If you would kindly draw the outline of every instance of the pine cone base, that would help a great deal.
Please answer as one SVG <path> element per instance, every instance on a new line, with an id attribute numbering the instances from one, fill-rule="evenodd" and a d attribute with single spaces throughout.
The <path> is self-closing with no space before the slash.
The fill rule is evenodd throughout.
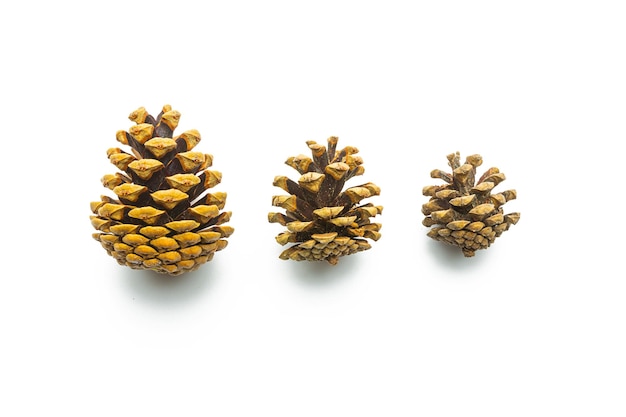
<path id="1" fill-rule="evenodd" d="M 213 259 L 214 253 L 223 249 L 227 246 L 228 242 L 225 238 L 229 237 L 234 230 L 227 226 L 214 227 L 200 232 L 189 231 L 190 228 L 197 227 L 198 223 L 191 221 L 184 221 L 162 226 L 144 226 L 120 223 L 102 228 L 101 233 L 95 233 L 91 236 L 99 242 L 109 255 L 113 257 L 120 265 L 127 266 L 133 269 L 143 269 L 174 276 L 196 270 L 203 264 Z M 184 227 L 179 223 L 191 223 Z"/>
<path id="2" fill-rule="evenodd" d="M 470 223 L 461 230 L 456 230 L 448 226 L 433 227 L 426 235 L 436 240 L 460 247 L 466 257 L 471 257 L 475 255 L 475 251 L 488 248 L 504 231 L 508 230 L 511 224 L 516 224 L 510 219 L 497 224 L 493 223 L 493 226 L 487 226 L 482 222 L 474 222 Z"/>
<path id="3" fill-rule="evenodd" d="M 338 237 L 338 233 L 317 234 L 313 234 L 311 239 L 298 245 L 293 246 L 283 251 L 279 258 L 285 260 L 289 259 L 299 261 L 326 261 L 333 265 L 337 264 L 340 257 L 366 250 L 371 248 L 371 245 L 366 241 L 362 239 L 355 239 L 345 236 Z"/>

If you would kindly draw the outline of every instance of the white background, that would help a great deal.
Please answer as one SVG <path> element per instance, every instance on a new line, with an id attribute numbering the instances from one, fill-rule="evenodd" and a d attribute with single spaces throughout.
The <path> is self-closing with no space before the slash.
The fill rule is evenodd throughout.
<path id="1" fill-rule="evenodd" d="M 611 1 L 245 2 L 75 2 L 5 2 L 0 19 L 2 154 L 2 268 L 0 284 L 0 414 L 7 416 L 418 416 L 626 416 L 626 284 L 623 271 L 624 229 L 623 213 L 626 94 L 626 10 L 623 2 Z M 204 138 L 197 149 L 214 155 L 214 168 L 224 172 L 219 191 L 228 191 L 227 209 L 233 211 L 230 245 L 196 273 L 173 279 L 119 267 L 91 237 L 89 202 L 106 192 L 99 178 L 115 171 L 104 152 L 117 144 L 114 132 L 132 126 L 126 115 L 141 105 L 156 115 L 167 102 L 182 113 L 179 132 L 196 127 Z M 351 185 L 373 180 L 383 193 L 370 201 L 384 206 L 382 237 L 369 251 L 341 259 L 337 267 L 281 261 L 274 237 L 283 228 L 267 222 L 275 175 L 298 175 L 283 163 L 287 157 L 308 152 L 305 140 L 324 142 L 330 134 L 359 149 L 367 172 Z M 520 222 L 473 259 L 424 236 L 421 187 L 436 183 L 428 172 L 447 168 L 446 154 L 456 151 L 483 154 L 485 169 L 497 165 L 508 177 L 497 189 L 516 188 L 519 197 L 504 207 L 523 213 Z"/>

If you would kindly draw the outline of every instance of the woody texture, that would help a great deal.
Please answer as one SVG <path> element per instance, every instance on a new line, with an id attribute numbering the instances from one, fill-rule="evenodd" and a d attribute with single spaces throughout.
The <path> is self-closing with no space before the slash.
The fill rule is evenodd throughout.
<path id="1" fill-rule="evenodd" d="M 188 130 L 177 136 L 172 136 L 180 120 L 180 113 L 166 104 L 156 118 L 151 115 L 142 107 L 131 113 L 129 119 L 136 124 L 127 131 L 119 130 L 115 136 L 121 144 L 131 148 L 127 151 L 117 147 L 108 149 L 107 154 L 110 161 L 121 172 L 105 175 L 101 180 L 103 185 L 112 191 L 115 197 L 101 196 L 100 201 L 91 202 L 91 224 L 98 231 L 92 235 L 118 263 L 134 269 L 145 269 L 171 275 L 177 275 L 194 270 L 211 259 L 214 254 L 227 246 L 227 239 L 235 229 L 223 224 L 229 221 L 232 213 L 223 211 L 226 200 L 226 192 L 207 192 L 221 182 L 222 173 L 210 169 L 213 159 L 211 155 L 191 150 L 201 141 L 198 130 Z"/>
<path id="2" fill-rule="evenodd" d="M 301 155 L 288 158 L 286 164 L 296 170 L 301 175 L 296 182 L 285 176 L 276 176 L 272 185 L 282 188 L 288 195 L 273 196 L 272 205 L 284 209 L 284 213 L 269 212 L 268 219 L 270 223 L 279 223 L 288 229 L 275 238 L 280 245 L 290 245 L 280 255 L 280 259 L 302 261 L 326 261 L 335 266 L 341 256 L 352 254 L 372 248 L 367 239 L 377 241 L 380 237 L 381 224 L 371 222 L 371 218 L 382 213 L 382 206 L 376 206 L 371 203 L 361 204 L 362 200 L 380 194 L 380 188 L 371 182 L 343 189 L 345 183 L 353 177 L 364 174 L 363 159 L 357 155 L 357 148 L 349 146 L 337 151 L 338 137 L 330 137 L 327 141 L 327 147 L 312 141 L 306 142 L 312 153 L 312 157 Z"/>
<path id="3" fill-rule="evenodd" d="M 457 152 L 446 156 L 453 171 L 449 173 L 436 169 L 431 172 L 431 177 L 443 180 L 446 184 L 423 187 L 423 195 L 431 197 L 429 201 L 421 207 L 425 217 L 423 225 L 430 228 L 427 235 L 436 240 L 460 247 L 466 257 L 474 256 L 476 250 L 488 248 L 501 234 L 519 221 L 520 213 L 504 214 L 503 207 L 505 203 L 516 198 L 517 194 L 514 189 L 492 194 L 493 189 L 506 178 L 496 167 L 489 168 L 476 182 L 476 168 L 483 164 L 482 157 L 478 155 L 468 156 L 463 164 L 460 163 L 460 154 Z"/>

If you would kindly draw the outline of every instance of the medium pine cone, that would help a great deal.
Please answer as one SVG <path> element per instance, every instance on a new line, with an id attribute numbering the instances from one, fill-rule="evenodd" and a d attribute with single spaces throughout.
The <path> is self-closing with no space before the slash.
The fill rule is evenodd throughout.
<path id="1" fill-rule="evenodd" d="M 219 183 L 222 176 L 221 172 L 205 169 L 212 165 L 212 155 L 190 151 L 201 141 L 198 130 L 189 130 L 173 138 L 173 132 L 179 123 L 180 113 L 166 104 L 156 119 L 142 107 L 131 113 L 129 119 L 137 124 L 126 131 L 118 131 L 116 137 L 118 141 L 131 147 L 131 154 L 119 148 L 110 148 L 107 152 L 110 162 L 123 172 L 106 175 L 102 178 L 103 185 L 113 191 L 118 199 L 102 195 L 100 201 L 91 203 L 91 223 L 98 232 L 92 235 L 118 263 L 134 269 L 146 269 L 172 275 L 177 275 L 197 269 L 200 265 L 212 259 L 214 253 L 226 247 L 228 238 L 235 229 L 222 224 L 230 220 L 231 212 L 222 212 L 226 201 L 226 192 L 209 193 L 205 192 Z"/>
<path id="2" fill-rule="evenodd" d="M 460 165 L 460 154 L 456 152 L 447 156 L 453 174 L 446 173 L 437 169 L 431 172 L 431 177 L 444 180 L 447 185 L 428 186 L 423 188 L 423 195 L 432 197 L 422 207 L 422 211 L 426 216 L 422 225 L 429 227 L 433 226 L 427 234 L 431 238 L 461 247 L 463 254 L 467 257 L 474 256 L 476 250 L 487 248 L 505 231 L 518 222 L 521 213 L 512 213 L 504 215 L 502 206 L 507 202 L 516 198 L 516 190 L 509 190 L 496 194 L 491 194 L 491 190 L 506 178 L 504 174 L 499 172 L 498 168 L 489 168 L 475 184 L 476 168 L 482 164 L 482 157 L 478 155 L 468 156 L 464 164 Z"/>
<path id="3" fill-rule="evenodd" d="M 279 244 L 296 243 L 281 253 L 280 258 L 285 260 L 310 261 L 325 260 L 334 265 L 338 262 L 339 257 L 366 250 L 371 247 L 366 239 L 379 240 L 380 223 L 370 223 L 370 218 L 382 213 L 382 206 L 375 206 L 370 203 L 362 205 L 358 204 L 363 199 L 380 194 L 380 188 L 371 182 L 342 190 L 345 182 L 355 176 L 363 174 L 362 159 L 355 155 L 359 151 L 353 147 L 346 147 L 336 152 L 338 137 L 329 137 L 328 148 L 313 141 L 306 142 L 312 152 L 312 159 L 304 155 L 289 158 L 285 163 L 302 174 L 297 183 L 284 176 L 276 176 L 273 184 L 281 188 L 291 195 L 273 196 L 272 205 L 286 209 L 286 214 L 270 212 L 267 219 L 272 223 L 279 223 L 289 230 L 279 234 L 276 239 Z"/>

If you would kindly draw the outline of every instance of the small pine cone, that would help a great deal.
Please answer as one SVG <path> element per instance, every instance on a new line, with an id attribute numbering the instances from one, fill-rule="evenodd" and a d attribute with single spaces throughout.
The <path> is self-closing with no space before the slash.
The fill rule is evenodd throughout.
<path id="1" fill-rule="evenodd" d="M 380 194 L 380 188 L 371 182 L 342 190 L 345 182 L 355 176 L 363 174 L 362 158 L 355 155 L 359 151 L 354 147 L 346 147 L 336 151 L 338 137 L 329 137 L 328 148 L 313 141 L 306 142 L 312 153 L 312 158 L 302 155 L 289 158 L 285 163 L 298 171 L 301 176 L 297 182 L 283 176 L 276 176 L 273 184 L 289 193 L 289 195 L 273 196 L 272 205 L 286 209 L 285 214 L 270 212 L 267 219 L 272 223 L 278 223 L 287 227 L 287 231 L 279 234 L 276 239 L 280 245 L 295 243 L 280 254 L 280 259 L 305 260 L 312 261 L 325 260 L 334 266 L 338 261 L 339 257 L 366 250 L 371 247 L 366 239 L 379 240 L 381 224 L 370 222 L 370 218 L 382 213 L 382 206 L 375 206 L 371 203 L 360 205 L 361 200 Z"/>
<path id="2" fill-rule="evenodd" d="M 113 191 L 117 198 L 102 196 L 99 202 L 91 202 L 91 223 L 98 232 L 92 235 L 118 263 L 134 269 L 145 269 L 171 275 L 177 275 L 194 270 L 212 258 L 215 252 L 227 246 L 227 239 L 235 229 L 223 224 L 229 221 L 232 212 L 223 212 L 226 200 L 226 192 L 207 193 L 207 190 L 220 183 L 222 175 L 219 171 L 209 170 L 213 159 L 212 155 L 191 151 L 201 141 L 198 130 L 189 130 L 173 138 L 173 132 L 179 123 L 180 113 L 166 104 L 161 112 L 155 119 L 142 107 L 131 113 L 129 119 L 137 124 L 127 131 L 118 131 L 116 137 L 119 142 L 130 147 L 130 153 L 118 148 L 110 148 L 107 152 L 110 162 L 123 172 L 106 175 L 102 178 L 103 185 Z"/>
<path id="3" fill-rule="evenodd" d="M 468 156 L 464 164 L 460 165 L 460 154 L 456 152 L 447 156 L 452 173 L 446 173 L 438 169 L 431 171 L 431 177 L 444 180 L 447 184 L 423 187 L 423 195 L 431 197 L 429 201 L 421 207 L 425 217 L 423 225 L 431 228 L 427 234 L 431 238 L 460 247 L 466 257 L 474 256 L 476 250 L 488 248 L 502 233 L 518 222 L 521 213 L 503 214 L 503 205 L 508 201 L 516 198 L 516 190 L 508 190 L 495 194 L 491 194 L 492 189 L 506 178 L 504 174 L 499 172 L 498 168 L 490 168 L 475 182 L 476 168 L 482 164 L 482 157 L 478 155 Z"/>

